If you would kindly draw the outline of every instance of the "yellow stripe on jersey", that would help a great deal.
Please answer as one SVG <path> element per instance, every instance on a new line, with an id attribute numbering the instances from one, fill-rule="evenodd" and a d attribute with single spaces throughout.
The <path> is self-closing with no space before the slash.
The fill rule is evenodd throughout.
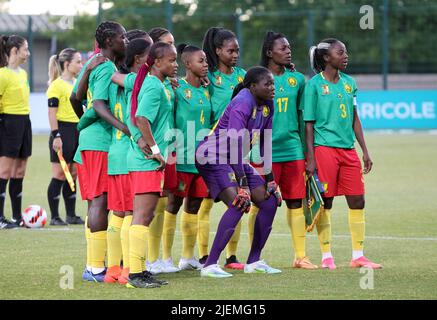
<path id="1" fill-rule="evenodd" d="M 48 89 L 46 94 L 48 99 L 52 98 L 56 98 L 59 100 L 59 104 L 57 112 L 56 117 L 58 121 L 70 122 L 75 123 L 80 122 L 74 111 L 69 99 L 73 89 L 74 84 L 68 82 L 59 77 L 51 83 Z"/>
<path id="2" fill-rule="evenodd" d="M 24 69 L 20 68 L 16 71 L 4 66 L 3 68 L 0 68 L 0 97 L 1 113 L 20 115 L 26 115 L 30 113 L 30 106 L 29 102 L 30 90 L 26 71 Z"/>

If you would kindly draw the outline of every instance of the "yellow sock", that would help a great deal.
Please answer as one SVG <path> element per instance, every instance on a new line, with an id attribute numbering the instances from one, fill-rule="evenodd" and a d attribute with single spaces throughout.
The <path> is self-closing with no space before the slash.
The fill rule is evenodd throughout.
<path id="1" fill-rule="evenodd" d="M 183 211 L 181 219 L 182 243 L 182 253 L 181 257 L 187 259 L 194 258 L 194 249 L 196 241 L 198 228 L 198 218 L 196 214 L 190 214 L 184 211 Z"/>
<path id="2" fill-rule="evenodd" d="M 318 238 L 319 240 L 322 253 L 332 252 L 331 251 L 331 210 L 329 209 L 323 209 L 322 208 L 323 212 L 321 212 L 320 218 L 317 224 L 316 225 L 318 234 Z"/>
<path id="3" fill-rule="evenodd" d="M 87 268 L 91 266 L 91 241 L 90 243 L 91 232 L 88 226 L 88 218 L 86 215 L 85 220 L 85 234 L 87 251 L 86 264 Z"/>
<path id="4" fill-rule="evenodd" d="M 306 256 L 305 249 L 305 240 L 306 232 L 304 212 L 303 207 L 296 209 L 287 209 L 287 221 L 291 232 L 294 250 L 295 252 L 295 258 L 298 259 L 302 258 Z"/>
<path id="5" fill-rule="evenodd" d="M 147 249 L 148 227 L 141 225 L 131 225 L 129 232 L 129 245 L 130 273 L 132 274 L 144 272 L 145 268 L 146 253 Z"/>
<path id="6" fill-rule="evenodd" d="M 202 202 L 198 212 L 198 234 L 197 238 L 199 254 L 199 259 L 207 255 L 208 255 L 209 234 L 210 230 L 210 212 L 214 202 L 212 199 L 204 199 Z"/>
<path id="7" fill-rule="evenodd" d="M 351 234 L 352 242 L 352 249 L 355 251 L 363 251 L 363 246 L 365 235 L 365 226 L 364 209 L 349 209 L 349 226 Z"/>
<path id="8" fill-rule="evenodd" d="M 149 226 L 148 245 L 148 261 L 151 263 L 155 262 L 159 256 L 160 244 L 163 232 L 164 216 L 164 211 L 167 204 L 167 197 L 163 198 L 160 198 L 154 213 L 154 217 L 152 221 Z"/>
<path id="9" fill-rule="evenodd" d="M 122 249 L 120 235 L 123 222 L 124 218 L 119 217 L 113 214 L 112 214 L 109 220 L 107 231 L 107 247 L 108 263 L 108 267 L 119 266 L 121 261 L 122 255 Z"/>
<path id="10" fill-rule="evenodd" d="M 129 268 L 130 265 L 129 260 L 129 231 L 132 221 L 132 215 L 128 215 L 123 219 L 123 223 L 121 229 L 120 237 L 122 249 L 123 257 L 123 268 Z"/>
<path id="11" fill-rule="evenodd" d="M 105 268 L 105 259 L 107 248 L 107 231 L 90 232 L 91 255 L 90 266 L 94 268 Z"/>
<path id="12" fill-rule="evenodd" d="M 235 255 L 236 257 L 238 243 L 240 238 L 241 230 L 241 219 L 240 219 L 231 238 L 226 247 L 226 257 L 228 258 L 233 255 Z"/>
<path id="13" fill-rule="evenodd" d="M 257 215 L 259 211 L 259 208 L 254 205 L 252 205 L 252 206 L 249 213 L 248 224 L 249 243 L 250 247 L 251 246 L 253 239 L 254 233 L 254 229 Z"/>
<path id="14" fill-rule="evenodd" d="M 173 244 L 176 226 L 176 217 L 178 216 L 170 213 L 171 212 L 165 211 L 164 215 L 163 236 L 162 234 L 163 252 L 163 260 L 166 260 L 170 258 Z"/>

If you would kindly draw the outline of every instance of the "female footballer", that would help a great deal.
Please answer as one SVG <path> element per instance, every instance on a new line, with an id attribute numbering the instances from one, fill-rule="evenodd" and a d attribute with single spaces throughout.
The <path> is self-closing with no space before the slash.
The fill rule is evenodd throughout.
<path id="1" fill-rule="evenodd" d="M 180 269 L 201 269 L 201 264 L 194 258 L 194 247 L 196 242 L 198 227 L 198 219 L 197 215 L 202 199 L 208 197 L 208 188 L 196 169 L 194 160 L 196 147 L 208 132 L 210 127 L 211 106 L 208 89 L 202 86 L 202 79 L 206 77 L 208 72 L 208 66 L 205 54 L 202 49 L 191 45 L 182 44 L 177 47 L 186 71 L 185 78 L 179 80 L 179 85 L 176 91 L 176 116 L 175 127 L 183 136 L 176 136 L 177 150 L 176 154 L 177 184 L 176 188 L 170 193 L 167 208 L 167 212 L 173 215 L 172 220 L 176 221 L 176 215 L 181 207 L 185 197 L 185 203 L 181 221 L 182 237 L 182 253 L 179 265 Z"/>
<path id="2" fill-rule="evenodd" d="M 228 208 L 219 222 L 218 229 L 210 253 L 201 272 L 201 276 L 220 278 L 229 277 L 233 275 L 224 271 L 217 265 L 220 254 L 229 241 L 244 212 L 249 212 L 252 200 L 260 209 L 255 224 L 254 237 L 247 262 L 244 268 L 244 273 L 280 273 L 281 271 L 271 267 L 264 261 L 260 259 L 261 252 L 269 236 L 276 211 L 282 200 L 277 188 L 271 169 L 271 157 L 265 156 L 264 161 L 264 179 L 257 172 L 245 159 L 249 152 L 254 141 L 260 139 L 261 156 L 271 154 L 271 134 L 273 113 L 274 81 L 272 73 L 264 67 L 254 67 L 248 70 L 243 82 L 237 86 L 234 92 L 234 98 L 230 103 L 214 129 L 198 146 L 196 153 L 196 167 L 208 186 L 212 198 L 216 201 L 223 201 Z M 269 146 L 264 149 L 265 140 Z"/>
<path id="3" fill-rule="evenodd" d="M 209 87 L 212 107 L 212 115 L 211 124 L 213 125 L 217 123 L 231 99 L 233 91 L 238 84 L 242 82 L 246 72 L 237 66 L 237 62 L 239 57 L 239 45 L 236 37 L 234 33 L 223 28 L 211 27 L 205 34 L 203 41 L 203 49 L 207 57 L 209 71 L 208 76 L 210 83 Z M 198 214 L 199 224 L 198 238 L 200 263 L 205 263 L 207 257 L 209 237 L 209 216 L 213 204 L 213 200 L 208 198 L 203 200 Z M 241 223 L 240 221 L 227 247 L 225 268 L 234 269 L 243 269 L 244 265 L 239 262 L 236 256 L 238 243 L 240 238 L 241 228 Z"/>
<path id="4" fill-rule="evenodd" d="M 283 34 L 269 31 L 265 36 L 262 48 L 261 59 L 261 65 L 267 68 L 273 73 L 275 82 L 275 96 L 274 100 L 275 110 L 273 119 L 272 154 L 273 169 L 275 180 L 279 186 L 287 207 L 286 214 L 287 221 L 291 232 L 295 256 L 293 267 L 307 269 L 317 269 L 316 265 L 312 264 L 306 255 L 305 246 L 305 238 L 306 232 L 305 219 L 302 204 L 305 197 L 305 160 L 300 134 L 301 104 L 305 81 L 304 75 L 291 68 L 292 49 L 289 42 Z M 253 206 L 249 215 L 249 236 L 253 238 L 253 229 L 258 208 Z"/>
<path id="5" fill-rule="evenodd" d="M 161 41 L 152 46 L 149 56 L 151 61 L 140 69 L 137 75 L 131 99 L 131 115 L 130 120 L 139 130 L 144 140 L 151 150 L 151 154 L 147 152 L 136 143 L 132 143 L 128 156 L 128 167 L 131 178 L 132 190 L 134 197 L 134 203 L 132 224 L 129 231 L 129 256 L 130 270 L 127 287 L 136 288 L 152 288 L 160 286 L 168 282 L 155 279 L 148 273 L 144 272 L 146 257 L 148 233 L 160 195 L 163 191 L 164 177 L 163 171 L 166 163 L 168 143 L 165 139 L 165 134 L 170 129 L 169 118 L 172 111 L 171 97 L 163 83 L 166 77 L 175 77 L 177 70 L 177 53 L 175 47 Z M 150 73 L 146 74 L 149 68 Z"/>
<path id="6" fill-rule="evenodd" d="M 363 174 L 369 173 L 373 164 L 366 146 L 361 123 L 357 113 L 356 99 L 357 87 L 354 79 L 344 73 L 348 63 L 348 54 L 344 43 L 336 39 L 327 39 L 310 49 L 310 60 L 312 68 L 317 74 L 306 84 L 304 96 L 304 120 L 306 124 L 307 161 L 306 168 L 307 175 L 311 176 L 317 168 L 319 179 L 325 187 L 324 198 L 324 210 L 317 224 L 318 234 L 322 251 L 322 268 L 336 269 L 331 250 L 331 212 L 333 200 L 335 196 L 345 195 L 349 208 L 349 224 L 352 240 L 352 259 L 350 263 L 350 267 L 358 267 L 381 268 L 382 266 L 369 260 L 364 256 L 363 248 L 365 229 L 364 209 L 365 203 Z M 355 137 L 363 151 L 364 170 L 362 170 L 361 163 L 354 147 Z"/>
<path id="7" fill-rule="evenodd" d="M 9 36 L 0 36 L 0 229 L 4 228 L 9 229 L 21 226 L 21 217 L 23 182 L 26 170 L 27 160 L 30 156 L 32 152 L 32 133 L 31 122 L 29 117 L 30 109 L 29 101 L 30 91 L 27 74 L 20 66 L 25 63 L 30 55 L 27 40 L 20 36 L 14 35 Z M 9 181 L 9 192 L 12 208 L 12 221 L 7 220 L 4 215 L 4 208 L 6 188 Z"/>

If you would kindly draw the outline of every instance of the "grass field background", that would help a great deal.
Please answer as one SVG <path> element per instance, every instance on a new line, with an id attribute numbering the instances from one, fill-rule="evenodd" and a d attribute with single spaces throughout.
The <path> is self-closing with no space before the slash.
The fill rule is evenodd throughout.
<path id="1" fill-rule="evenodd" d="M 2 275 L 0 282 L 0 299 L 233 299 L 420 299 L 437 299 L 437 136 L 424 133 L 384 135 L 369 132 L 367 142 L 374 164 L 372 172 L 366 176 L 366 233 L 365 252 L 368 257 L 384 265 L 384 269 L 374 271 L 374 289 L 360 289 L 360 279 L 366 275 L 348 267 L 351 256 L 351 246 L 347 218 L 347 207 L 344 198 L 337 198 L 334 203 L 332 227 L 333 233 L 333 252 L 338 269 L 334 271 L 322 270 L 305 271 L 291 268 L 294 254 L 285 214 L 284 206 L 278 210 L 271 235 L 263 252 L 263 257 L 270 265 L 282 269 L 283 273 L 279 275 L 248 275 L 236 270 L 232 279 L 201 279 L 199 273 L 194 271 L 162 276 L 171 283 L 167 286 L 156 289 L 130 290 L 119 285 L 99 284 L 80 281 L 85 261 L 85 241 L 83 227 L 46 227 L 39 230 L 20 229 L 12 230 L 0 230 L 0 268 Z M 49 214 L 46 192 L 51 173 L 46 136 L 34 136 L 33 154 L 30 159 L 24 186 L 23 208 L 31 204 L 38 204 L 44 207 Z M 60 289 L 60 268 L 65 265 L 74 267 L 74 290 Z M 307 239 L 307 253 L 315 263 L 320 263 L 320 251 L 316 233 L 312 232 Z M 241 260 L 246 259 L 248 253 L 247 216 L 244 216 L 238 255 Z M 219 218 L 223 212 L 223 206 L 219 204 L 213 207 L 210 242 L 211 244 Z M 179 260 L 181 249 L 181 236 L 178 226 L 173 253 L 175 262 Z M 77 213 L 84 218 L 86 212 L 85 205 L 78 196 Z M 6 217 L 11 217 L 9 199 L 6 200 Z M 65 217 L 62 199 L 59 212 Z"/>

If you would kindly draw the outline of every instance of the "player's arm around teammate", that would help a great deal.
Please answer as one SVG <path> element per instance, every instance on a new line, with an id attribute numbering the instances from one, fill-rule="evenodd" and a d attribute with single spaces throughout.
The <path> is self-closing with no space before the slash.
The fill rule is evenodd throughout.
<path id="1" fill-rule="evenodd" d="M 275 84 L 275 96 L 274 100 L 275 110 L 273 119 L 272 152 L 273 169 L 275 180 L 279 186 L 287 207 L 286 212 L 286 217 L 292 236 L 293 245 L 295 252 L 295 259 L 293 263 L 294 268 L 313 269 L 317 268 L 306 255 L 305 244 L 306 229 L 302 201 L 305 196 L 305 164 L 302 143 L 299 133 L 299 114 L 301 110 L 300 100 L 305 84 L 304 75 L 292 69 L 292 50 L 289 42 L 283 34 L 269 31 L 264 39 L 261 56 L 261 65 L 268 68 L 274 74 Z M 256 214 L 259 209 L 253 206 L 249 216 L 249 234 L 252 239 Z"/>
<path id="2" fill-rule="evenodd" d="M 82 219 L 75 214 L 76 194 L 76 190 L 72 191 L 69 183 L 66 183 L 66 178 L 57 153 L 60 152 L 65 160 L 73 179 L 73 187 L 77 176 L 76 166 L 73 161 L 73 158 L 78 146 L 78 142 L 79 134 L 76 128 L 77 123 L 79 120 L 76 115 L 69 100 L 75 80 L 82 67 L 81 55 L 77 50 L 70 48 L 66 48 L 58 54 L 51 57 L 49 63 L 49 87 L 47 91 L 48 105 L 48 114 L 51 131 L 49 142 L 50 160 L 52 164 L 52 178 L 48 187 L 47 195 L 51 213 L 51 218 L 50 225 L 83 224 Z M 63 195 L 67 216 L 67 224 L 59 216 L 59 203 L 61 188 Z"/>
<path id="3" fill-rule="evenodd" d="M 0 37 L 0 112 L 1 116 L 0 129 L 0 229 L 7 228 L 15 228 L 20 226 L 21 217 L 23 181 L 26 172 L 27 160 L 30 156 L 32 152 L 32 131 L 30 117 L 29 118 L 30 109 L 29 100 L 30 90 L 26 71 L 19 66 L 25 63 L 30 55 L 27 41 L 23 37 L 15 35 Z M 7 183 L 9 182 L 9 192 L 12 208 L 12 222 L 8 221 L 4 216 L 4 206 Z"/>
<path id="4" fill-rule="evenodd" d="M 176 154 L 177 160 L 177 184 L 175 189 L 170 193 L 167 208 L 167 212 L 173 215 L 175 220 L 185 198 L 185 204 L 181 222 L 182 236 L 182 253 L 179 265 L 180 269 L 201 269 L 201 264 L 194 258 L 194 247 L 196 242 L 198 227 L 198 219 L 197 214 L 203 198 L 208 197 L 208 188 L 195 167 L 195 148 L 198 144 L 209 131 L 210 125 L 211 105 L 207 89 L 202 86 L 202 79 L 207 76 L 208 66 L 205 53 L 200 48 L 190 45 L 180 44 L 177 49 L 186 70 L 185 78 L 179 80 L 179 86 L 176 90 L 176 131 L 181 134 L 176 136 L 177 150 Z M 203 129 L 203 136 L 198 138 L 199 132 Z M 196 141 L 193 145 L 192 141 Z"/>
<path id="5" fill-rule="evenodd" d="M 153 64 L 149 64 L 150 70 L 149 75 L 141 70 L 136 77 L 135 84 L 131 99 L 131 120 L 139 129 L 145 141 L 150 147 L 152 154 L 145 154 L 137 144 L 131 144 L 131 155 L 128 159 L 128 164 L 134 197 L 133 214 L 132 224 L 129 231 L 129 246 L 130 272 L 127 286 L 134 288 L 149 288 L 158 287 L 167 282 L 155 279 L 145 270 L 148 232 L 149 226 L 153 219 L 156 206 L 163 189 L 164 169 L 167 156 L 167 149 L 168 143 L 165 139 L 165 134 L 169 129 L 169 116 L 172 109 L 170 98 L 163 84 L 166 77 L 172 77 L 176 75 L 178 65 L 176 61 L 177 55 L 174 46 L 160 42 L 152 46 L 150 53 Z"/>
<path id="6" fill-rule="evenodd" d="M 308 154 L 306 170 L 309 177 L 317 168 L 320 181 L 325 185 L 324 201 L 325 206 L 317 225 L 322 251 L 322 267 L 332 269 L 336 268 L 331 252 L 331 228 L 330 217 L 333 200 L 335 196 L 345 195 L 349 208 L 349 224 L 352 241 L 352 259 L 350 263 L 350 267 L 360 267 L 381 268 L 381 265 L 371 262 L 364 256 L 363 247 L 365 231 L 364 208 L 364 179 L 360 161 L 354 147 L 355 137 L 358 139 L 364 155 L 364 173 L 368 173 L 371 169 L 372 165 L 365 143 L 360 121 L 357 115 L 356 95 L 357 91 L 355 80 L 344 73 L 348 63 L 348 56 L 346 47 L 342 42 L 336 39 L 327 39 L 310 49 L 310 60 L 314 71 L 319 73 L 307 83 L 305 88 L 304 105 L 304 119 L 306 123 L 306 139 Z"/>
<path id="7" fill-rule="evenodd" d="M 269 266 L 260 258 L 261 252 L 269 236 L 277 207 L 282 200 L 277 188 L 271 169 L 271 157 L 265 156 L 264 167 L 265 175 L 264 179 L 257 173 L 255 169 L 244 160 L 250 151 L 255 133 L 259 134 L 262 140 L 269 136 L 265 133 L 272 129 L 274 82 L 272 73 L 264 67 L 252 67 L 247 73 L 243 82 L 237 86 L 234 92 L 235 97 L 228 106 L 214 130 L 199 145 L 196 152 L 196 166 L 206 183 L 213 199 L 223 201 L 228 208 L 220 220 L 218 229 L 209 256 L 201 272 L 201 276 L 221 278 L 233 275 L 222 270 L 217 263 L 220 255 L 231 237 L 244 212 L 249 212 L 252 200 L 260 209 L 255 225 L 254 237 L 248 259 L 244 269 L 245 273 L 278 273 L 282 272 Z M 271 154 L 271 148 L 269 147 L 264 151 Z"/>
<path id="8" fill-rule="evenodd" d="M 224 28 L 212 27 L 205 34 L 203 41 L 203 49 L 206 54 L 208 62 L 208 76 L 210 83 L 209 88 L 212 106 L 211 123 L 212 126 L 217 123 L 231 99 L 235 87 L 242 82 L 246 72 L 245 70 L 237 66 L 240 52 L 238 40 L 233 32 Z M 213 203 L 212 199 L 208 198 L 203 200 L 198 214 L 199 222 L 198 242 L 200 262 L 204 264 L 207 258 L 209 237 L 209 218 Z M 226 248 L 226 258 L 225 267 L 232 269 L 243 269 L 244 265 L 237 260 L 237 249 L 240 237 L 241 229 L 241 220 L 236 228 L 234 233 Z"/>

